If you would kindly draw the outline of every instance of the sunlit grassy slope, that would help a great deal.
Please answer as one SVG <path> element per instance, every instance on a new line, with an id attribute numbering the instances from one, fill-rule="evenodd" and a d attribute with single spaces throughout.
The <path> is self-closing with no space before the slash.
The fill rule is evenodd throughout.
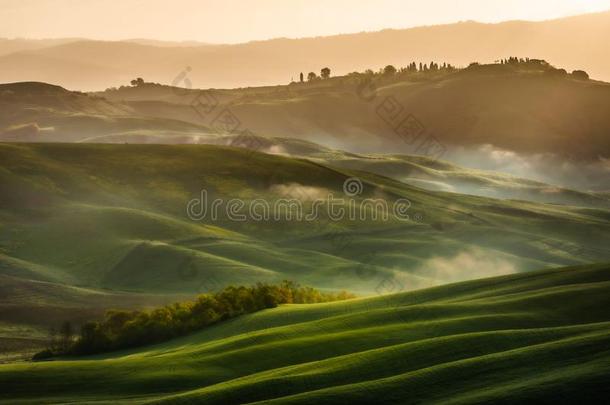
<path id="1" fill-rule="evenodd" d="M 463 403 L 494 401 L 509 402 L 598 402 L 608 395 L 610 386 L 610 266 L 594 265 L 541 271 L 470 281 L 406 293 L 326 304 L 306 305 L 287 305 L 234 319 L 189 336 L 155 346 L 100 356 L 30 364 L 0 365 L 0 397 L 5 403 L 95 401 L 102 402 L 240 404 L 248 403 L 309 404 L 452 402 Z"/>

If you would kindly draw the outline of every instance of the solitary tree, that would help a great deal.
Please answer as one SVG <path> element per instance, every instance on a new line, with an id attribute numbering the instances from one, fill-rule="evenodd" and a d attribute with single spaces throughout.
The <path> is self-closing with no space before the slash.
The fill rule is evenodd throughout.
<path id="1" fill-rule="evenodd" d="M 383 74 L 386 76 L 391 76 L 395 75 L 397 71 L 395 67 L 392 65 L 388 65 L 384 67 Z"/>
<path id="2" fill-rule="evenodd" d="M 313 72 L 309 72 L 307 78 L 307 79 L 309 82 L 313 81 L 317 79 L 317 75 Z"/>
<path id="3" fill-rule="evenodd" d="M 300 74 L 300 82 L 303 83 L 304 81 L 304 76 L 302 71 Z"/>
<path id="4" fill-rule="evenodd" d="M 324 79 L 328 79 L 330 77 L 331 71 L 328 67 L 324 67 L 326 68 L 321 69 L 321 77 Z"/>

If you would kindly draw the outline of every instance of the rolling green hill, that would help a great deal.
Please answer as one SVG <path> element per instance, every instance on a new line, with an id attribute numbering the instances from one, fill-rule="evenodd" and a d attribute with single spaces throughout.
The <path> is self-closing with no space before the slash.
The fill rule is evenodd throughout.
<path id="1" fill-rule="evenodd" d="M 247 403 L 320 404 L 421 403 L 526 402 L 599 402 L 610 393 L 610 314 L 607 310 L 610 294 L 610 267 L 606 264 L 540 271 L 471 281 L 406 293 L 324 304 L 286 305 L 233 319 L 189 336 L 146 348 L 91 357 L 36 363 L 0 365 L 0 400 L 4 403 L 34 402 L 45 403 L 84 401 L 100 403 L 170 403 L 243 404 Z"/>
<path id="2" fill-rule="evenodd" d="M 375 174 L 292 157 L 264 154 L 241 148 L 205 145 L 0 144 L 0 276 L 4 282 L 0 302 L 0 320 L 7 328 L 1 340 L 39 338 L 45 327 L 67 319 L 78 323 L 112 306 L 136 308 L 160 304 L 177 296 L 217 290 L 229 284 L 248 284 L 260 281 L 274 282 L 289 279 L 324 290 L 346 289 L 360 295 L 392 293 L 470 279 L 558 266 L 609 261 L 607 246 L 610 231 L 608 209 L 576 207 L 494 199 L 425 190 Z M 346 179 L 357 177 L 362 184 L 362 193 L 354 198 L 356 214 L 365 215 L 364 220 L 332 220 L 323 210 L 315 221 L 289 219 L 283 216 L 261 221 L 233 221 L 221 210 L 218 218 L 188 218 L 186 204 L 207 189 L 211 198 L 240 199 L 247 203 L 263 198 L 273 203 L 285 198 L 301 201 L 304 211 L 311 210 L 314 200 L 332 195 L 344 199 L 343 186 Z M 365 197 L 386 201 L 389 208 L 396 199 L 409 199 L 408 221 L 391 212 L 386 220 L 372 218 L 371 208 L 360 207 Z M 26 328 L 24 332 L 15 333 L 15 325 Z"/>
<path id="3" fill-rule="evenodd" d="M 427 191 L 367 172 L 339 169 L 305 160 L 262 154 L 243 149 L 214 146 L 43 144 L 1 144 L 0 151 L 2 166 L 0 173 L 2 233 L 0 239 L 6 257 L 3 273 L 15 276 L 25 268 L 30 279 L 96 288 L 107 288 L 148 292 L 198 292 L 197 281 L 224 284 L 291 278 L 322 288 L 350 288 L 356 291 L 373 291 L 383 279 L 401 276 L 406 288 L 416 288 L 445 281 L 446 276 L 430 268 L 439 259 L 455 280 L 465 278 L 475 262 L 493 260 L 494 268 L 514 272 L 549 266 L 597 262 L 607 260 L 608 210 L 497 200 L 448 193 Z M 218 218 L 188 219 L 185 205 L 205 188 L 214 198 L 239 198 L 248 202 L 264 197 L 271 202 L 290 197 L 302 201 L 305 214 L 315 199 L 332 194 L 340 198 L 346 178 L 358 176 L 364 189 L 354 202 L 373 197 L 386 201 L 389 207 L 399 197 L 410 200 L 409 220 L 402 220 L 391 212 L 386 220 L 374 219 L 367 208 L 356 207 L 366 220 L 333 220 L 322 210 L 316 221 L 290 220 L 285 217 L 263 221 L 234 221 L 221 211 Z"/>

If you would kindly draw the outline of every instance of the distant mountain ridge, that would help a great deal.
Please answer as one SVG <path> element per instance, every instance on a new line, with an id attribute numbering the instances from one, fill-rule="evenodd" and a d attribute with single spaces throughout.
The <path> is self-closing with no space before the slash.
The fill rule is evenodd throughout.
<path id="1" fill-rule="evenodd" d="M 108 42 L 87 40 L 62 42 L 45 47 L 25 41 L 19 46 L 0 40 L 0 81 L 7 82 L 32 80 L 56 83 L 71 89 L 86 90 L 99 90 L 127 82 L 138 75 L 150 81 L 168 84 L 187 66 L 192 67 L 191 80 L 195 87 L 212 87 L 216 88 L 265 85 L 286 82 L 297 78 L 300 72 L 319 71 L 321 67 L 328 66 L 335 74 L 346 74 L 352 71 L 362 71 L 368 68 L 377 69 L 388 64 L 403 66 L 413 61 L 444 60 L 458 66 L 465 66 L 474 60 L 486 63 L 512 55 L 538 57 L 571 70 L 584 67 L 594 79 L 610 80 L 610 44 L 602 39 L 610 37 L 610 11 L 541 22 L 514 21 L 495 24 L 469 22 L 404 29 L 299 39 L 287 39 L 283 38 L 232 45 L 181 44 L 144 40 Z"/>

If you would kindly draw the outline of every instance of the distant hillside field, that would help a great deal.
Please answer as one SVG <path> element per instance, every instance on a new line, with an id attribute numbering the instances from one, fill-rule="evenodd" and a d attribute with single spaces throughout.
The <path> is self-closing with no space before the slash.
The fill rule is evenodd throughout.
<path id="1" fill-rule="evenodd" d="M 434 159 L 444 159 L 469 168 L 499 171 L 558 187 L 587 191 L 607 191 L 609 187 L 610 116 L 604 112 L 610 109 L 610 84 L 581 78 L 537 60 L 515 65 L 500 64 L 474 65 L 466 69 L 408 73 L 392 76 L 356 74 L 308 83 L 279 86 L 224 90 L 187 89 L 148 83 L 89 94 L 68 91 L 60 87 L 36 82 L 0 84 L 0 140 L 11 142 L 59 142 L 173 144 L 227 143 L 227 136 L 272 137 L 300 139 L 332 148 L 365 154 L 380 153 L 420 155 Z M 524 198 L 510 193 L 475 193 L 481 195 Z M 540 201 L 575 201 L 561 198 L 546 200 L 535 198 Z M 423 187 L 435 187 L 431 182 L 419 182 Z M 258 150 L 260 145 L 239 145 Z M 281 148 L 261 151 L 281 153 Z M 457 190 L 475 190 L 471 186 Z"/>
<path id="2" fill-rule="evenodd" d="M 47 362 L 0 365 L 0 401 L 7 403 L 35 401 L 39 403 L 98 402 L 185 404 L 197 403 L 214 404 L 368 404 L 509 402 L 514 403 L 601 403 L 610 393 L 610 312 L 610 266 L 590 265 L 476 280 L 413 292 L 324 304 L 287 305 L 230 320 L 183 338 L 141 349 L 83 358 L 71 358 Z"/>
<path id="3" fill-rule="evenodd" d="M 240 121 L 240 127 L 262 135 L 298 138 L 355 151 L 423 153 L 423 139 L 430 133 L 443 147 L 449 155 L 457 148 L 471 148 L 488 144 L 504 150 L 527 154 L 555 154 L 580 160 L 593 160 L 608 157 L 610 120 L 604 112 L 610 109 L 610 83 L 577 80 L 568 76 L 560 77 L 540 71 L 514 70 L 511 66 L 487 65 L 455 72 L 417 73 L 402 79 L 377 78 L 370 87 L 365 84 L 366 76 L 341 77 L 324 82 L 249 89 L 190 91 L 152 85 L 97 93 L 111 101 L 124 101 L 139 114 L 151 117 L 163 117 L 190 122 L 194 124 L 213 126 L 214 118 L 226 107 Z M 206 116 L 198 110 L 197 104 L 209 102 L 212 97 L 218 107 Z M 416 119 L 415 127 L 402 126 L 401 122 L 410 115 Z M 436 148 L 430 152 L 434 155 L 441 152 Z"/>
<path id="4" fill-rule="evenodd" d="M 0 85 L 0 139 L 11 141 L 170 143 L 199 143 L 220 134 L 247 130 L 265 136 L 298 138 L 351 150 L 382 152 L 425 153 L 424 139 L 431 134 L 442 147 L 430 150 L 431 155 L 455 154 L 456 150 L 491 145 L 499 149 L 524 154 L 556 155 L 576 160 L 593 161 L 608 157 L 610 120 L 605 111 L 610 110 L 610 84 L 558 75 L 544 67 L 523 68 L 497 64 L 473 67 L 463 70 L 412 74 L 390 78 L 377 76 L 369 86 L 365 75 L 341 77 L 319 82 L 270 87 L 226 90 L 191 90 L 151 84 L 91 94 L 69 92 L 59 87 L 33 82 Z M 400 123 L 409 115 L 413 121 L 411 127 Z"/>

